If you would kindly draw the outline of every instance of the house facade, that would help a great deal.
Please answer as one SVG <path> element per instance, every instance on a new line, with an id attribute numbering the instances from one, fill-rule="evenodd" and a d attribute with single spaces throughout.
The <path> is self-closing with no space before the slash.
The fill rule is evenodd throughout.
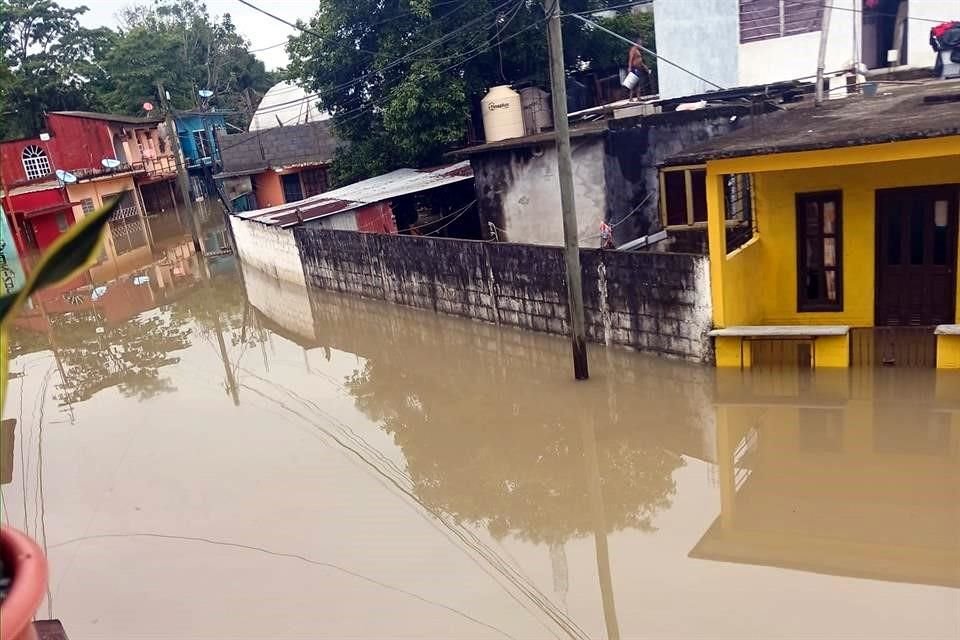
<path id="1" fill-rule="evenodd" d="M 662 171 L 666 182 L 699 179 L 700 188 L 687 187 L 687 202 L 705 207 L 709 241 L 716 361 L 718 366 L 749 366 L 767 361 L 822 366 L 932 364 L 960 367 L 957 286 L 958 206 L 960 202 L 960 83 L 941 81 L 920 86 L 898 85 L 879 96 L 830 101 L 821 107 L 803 105 L 758 119 L 732 134 L 670 159 Z"/>
<path id="2" fill-rule="evenodd" d="M 218 133 L 226 131 L 225 113 L 214 111 L 187 111 L 174 114 L 174 121 L 186 169 L 190 178 L 191 190 L 196 197 L 205 197 L 215 192 L 215 186 L 212 176 L 218 169 L 221 162 L 218 145 Z"/>
<path id="3" fill-rule="evenodd" d="M 802 78 L 811 79 L 816 73 L 824 0 L 685 0 L 654 2 L 657 53 L 723 88 L 756 85 Z M 938 22 L 960 18 L 956 0 L 833 0 L 826 47 L 825 67 L 827 72 L 880 69 L 893 66 L 933 67 L 936 56 L 929 45 L 929 28 Z M 680 68 L 665 64 L 658 67 L 660 97 L 670 98 L 701 93 L 716 88 Z M 842 77 L 833 82 L 847 82 Z"/>
<path id="4" fill-rule="evenodd" d="M 112 235 L 106 246 L 112 251 L 116 238 L 119 251 L 132 242 L 147 244 L 147 233 L 141 217 L 145 214 L 144 195 L 151 202 L 172 202 L 175 164 L 161 120 L 85 112 L 54 112 L 46 116 L 46 130 L 39 137 L 0 142 L 0 180 L 4 193 L 4 205 L 19 252 L 43 250 L 76 221 L 100 207 L 114 195 L 127 194 L 111 221 Z M 70 175 L 64 179 L 57 175 L 58 169 Z M 131 237 L 133 227 L 139 228 L 135 239 Z"/>
<path id="5" fill-rule="evenodd" d="M 322 121 L 232 134 L 217 132 L 217 143 L 221 158 L 222 170 L 213 177 L 220 181 L 226 196 L 235 211 L 246 211 L 277 206 L 311 197 L 327 191 L 330 185 L 328 170 L 338 144 L 328 121 Z"/>

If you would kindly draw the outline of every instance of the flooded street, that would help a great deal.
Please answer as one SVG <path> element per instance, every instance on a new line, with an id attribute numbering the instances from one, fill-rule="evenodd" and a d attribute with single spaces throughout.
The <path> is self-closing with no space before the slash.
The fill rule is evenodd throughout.
<path id="1" fill-rule="evenodd" d="M 913 638 L 950 640 L 960 637 L 960 375 L 930 370 L 880 369 L 762 372 L 722 371 L 591 345 L 591 381 L 572 383 L 567 340 L 290 286 L 224 256 L 210 261 L 209 274 L 189 252 L 103 276 L 87 286 L 50 292 L 13 323 L 11 379 L 3 432 L 3 520 L 30 534 L 48 550 L 51 582 L 39 618 L 60 618 L 71 640 L 94 638 Z"/>

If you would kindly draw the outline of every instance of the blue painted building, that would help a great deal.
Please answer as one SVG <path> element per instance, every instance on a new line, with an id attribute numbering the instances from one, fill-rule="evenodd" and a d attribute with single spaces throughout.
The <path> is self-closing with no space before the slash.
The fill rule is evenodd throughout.
<path id="1" fill-rule="evenodd" d="M 211 176 L 218 171 L 221 163 L 220 152 L 215 131 L 225 131 L 226 127 L 225 113 L 214 111 L 186 111 L 177 113 L 174 118 L 180 144 L 190 179 L 191 189 L 195 198 L 202 198 L 213 194 L 214 185 Z"/>
<path id="2" fill-rule="evenodd" d="M 175 115 L 175 123 L 180 143 L 187 166 L 191 170 L 205 166 L 216 166 L 219 162 L 219 150 L 217 146 L 217 139 L 214 133 L 216 129 L 224 130 L 226 126 L 225 114 L 221 112 L 181 112 Z"/>

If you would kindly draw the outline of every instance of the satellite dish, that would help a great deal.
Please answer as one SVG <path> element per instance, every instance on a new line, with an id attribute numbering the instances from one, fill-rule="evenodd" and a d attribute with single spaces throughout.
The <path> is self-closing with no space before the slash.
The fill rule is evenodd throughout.
<path id="1" fill-rule="evenodd" d="M 153 104 L 149 102 L 145 102 L 142 106 L 145 111 L 149 112 L 153 110 L 154 109 L 154 105 Z"/>
<path id="2" fill-rule="evenodd" d="M 202 98 L 209 98 L 213 96 L 213 92 L 207 89 L 202 89 L 198 91 L 198 93 Z"/>
<path id="3" fill-rule="evenodd" d="M 105 158 L 101 160 L 102 167 L 106 168 L 111 169 L 119 167 L 122 163 L 119 160 L 111 158 Z"/>
<path id="4" fill-rule="evenodd" d="M 73 174 L 63 170 L 57 169 L 55 173 L 58 179 L 62 182 L 66 184 L 72 184 L 77 182 L 77 178 Z"/>

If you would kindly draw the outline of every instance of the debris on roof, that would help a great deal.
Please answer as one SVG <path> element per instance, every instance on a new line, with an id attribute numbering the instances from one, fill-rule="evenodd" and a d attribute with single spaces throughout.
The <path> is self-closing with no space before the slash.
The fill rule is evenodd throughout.
<path id="1" fill-rule="evenodd" d="M 880 83 L 876 97 L 861 95 L 826 101 L 820 108 L 807 101 L 787 108 L 777 113 L 747 119 L 737 131 L 713 139 L 701 146 L 688 149 L 668 159 L 666 164 L 673 165 L 701 163 L 707 160 L 846 147 L 960 135 L 960 106 L 950 98 L 960 90 L 960 81 L 938 81 L 919 83 Z"/>

